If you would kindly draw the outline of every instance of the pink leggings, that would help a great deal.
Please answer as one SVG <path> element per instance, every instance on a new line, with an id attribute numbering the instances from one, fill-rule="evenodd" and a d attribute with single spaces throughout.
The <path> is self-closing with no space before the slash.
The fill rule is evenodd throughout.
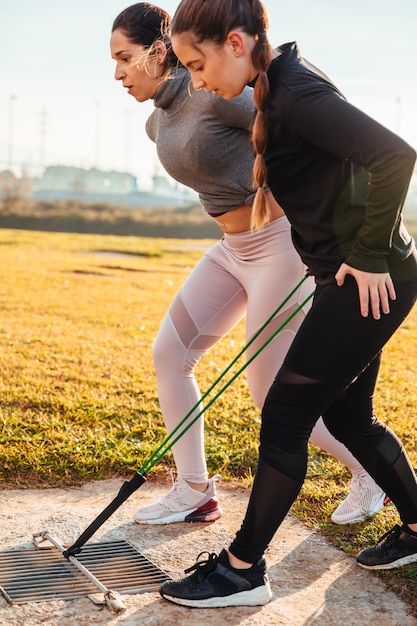
<path id="1" fill-rule="evenodd" d="M 251 231 L 235 234 L 225 234 L 221 240 L 209 249 L 190 274 L 173 301 L 162 323 L 153 348 L 153 357 L 156 371 L 159 400 L 167 431 L 171 432 L 201 397 L 200 391 L 194 374 L 194 368 L 202 356 L 226 334 L 246 315 L 246 340 L 248 341 L 305 275 L 305 268 L 291 242 L 290 226 L 286 217 L 280 217 L 257 231 Z M 292 341 L 310 306 L 310 301 L 253 361 L 246 370 L 249 389 L 255 405 L 260 409 Z M 179 476 L 190 482 L 204 483 L 208 478 L 204 446 L 204 420 L 201 416 L 173 447 L 173 454 Z M 333 437 L 320 418 L 311 434 L 310 442 L 336 457 L 354 473 L 361 471 L 361 465 L 345 446 Z M 249 358 L 296 308 L 314 288 L 313 278 L 308 278 L 248 350 Z"/>

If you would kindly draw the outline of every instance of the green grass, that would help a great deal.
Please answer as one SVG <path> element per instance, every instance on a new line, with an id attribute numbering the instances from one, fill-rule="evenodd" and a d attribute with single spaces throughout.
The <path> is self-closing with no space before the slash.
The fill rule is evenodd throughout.
<path id="1" fill-rule="evenodd" d="M 102 478 L 135 470 L 147 459 L 165 433 L 157 399 L 151 349 L 162 318 L 175 293 L 211 241 L 184 241 L 38 233 L 23 231 L 0 231 L 0 300 L 2 308 L 0 339 L 2 362 L 0 418 L 1 422 L 1 479 L 4 484 L 17 486 L 74 484 L 87 478 Z M 257 434 L 251 438 L 249 434 L 259 427 L 259 416 L 253 408 L 243 378 L 216 405 L 207 424 L 207 444 L 210 470 L 219 469 L 234 476 L 245 475 L 255 467 Z M 229 362 L 232 348 L 240 349 L 244 337 L 240 328 L 231 333 L 198 368 L 203 392 Z M 245 464 L 241 462 L 241 447 L 236 444 L 236 420 L 247 434 Z M 171 464 L 170 454 L 163 465 Z"/>
<path id="2" fill-rule="evenodd" d="M 80 484 L 88 480 L 132 475 L 149 457 L 166 435 L 158 403 L 151 351 L 160 322 L 173 296 L 211 241 L 166 239 L 36 232 L 21 230 L 0 230 L 0 342 L 1 358 L 0 395 L 0 487 L 6 489 Z M 372 544 L 399 519 L 392 504 L 370 521 L 345 527 L 329 523 L 330 513 L 346 494 L 350 480 L 349 472 L 339 462 L 312 446 L 307 478 L 292 512 L 352 556 L 364 545 Z M 210 473 L 220 472 L 225 480 L 238 479 L 248 486 L 256 468 L 260 415 L 251 400 L 243 373 L 206 412 L 207 457 Z M 413 464 L 417 467 L 417 310 L 413 312 L 386 347 L 376 397 L 376 413 L 402 437 Z M 196 373 L 203 393 L 244 346 L 244 326 L 242 322 L 199 363 Z M 417 566 L 377 574 L 409 603 L 417 605 Z M 169 453 L 154 468 L 148 478 L 165 479 L 168 469 L 174 466 Z"/>

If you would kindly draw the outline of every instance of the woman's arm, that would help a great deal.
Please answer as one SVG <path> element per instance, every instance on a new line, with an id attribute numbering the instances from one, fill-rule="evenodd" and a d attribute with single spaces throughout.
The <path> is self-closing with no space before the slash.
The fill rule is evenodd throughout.
<path id="1" fill-rule="evenodd" d="M 388 272 L 387 260 L 391 244 L 393 231 L 399 220 L 415 163 L 416 153 L 405 141 L 350 104 L 330 89 L 321 88 L 298 96 L 289 110 L 289 125 L 299 137 L 325 151 L 362 166 L 370 175 L 370 183 L 363 221 L 351 250 L 346 259 L 346 263 L 359 270 L 380 273 Z"/>

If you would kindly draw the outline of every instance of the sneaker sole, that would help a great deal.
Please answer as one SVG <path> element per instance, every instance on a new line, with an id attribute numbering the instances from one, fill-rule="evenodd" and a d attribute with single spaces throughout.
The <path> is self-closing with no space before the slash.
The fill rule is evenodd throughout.
<path id="1" fill-rule="evenodd" d="M 383 494 L 371 511 L 366 514 L 357 517 L 352 519 L 335 519 L 331 515 L 331 521 L 336 524 L 341 525 L 356 523 L 364 521 L 368 518 L 372 517 L 380 511 L 383 507 L 385 503 L 385 498 L 387 497 Z"/>
<path id="2" fill-rule="evenodd" d="M 215 500 L 211 499 L 204 505 L 200 507 L 185 517 L 184 522 L 212 522 L 218 519 L 222 516 L 223 512 L 221 508 Z"/>
<path id="3" fill-rule="evenodd" d="M 196 608 L 218 608 L 234 606 L 257 606 L 266 604 L 273 598 L 269 583 L 248 591 L 241 592 L 227 596 L 223 596 L 196 600 L 186 599 L 175 597 L 161 593 L 162 597 L 167 600 L 180 605 Z"/>
<path id="4" fill-rule="evenodd" d="M 374 570 L 385 570 L 392 569 L 403 566 L 409 564 L 417 562 L 417 553 L 404 557 L 402 557 L 392 562 L 383 564 L 367 565 L 357 561 L 357 564 L 361 567 L 365 569 Z"/>
<path id="5" fill-rule="evenodd" d="M 139 524 L 156 525 L 160 525 L 183 522 L 212 522 L 220 518 L 223 513 L 221 508 L 215 500 L 211 499 L 204 505 L 196 509 L 189 509 L 184 511 L 173 513 L 162 518 L 147 519 L 137 519 L 135 515 L 133 517 L 135 522 Z"/>

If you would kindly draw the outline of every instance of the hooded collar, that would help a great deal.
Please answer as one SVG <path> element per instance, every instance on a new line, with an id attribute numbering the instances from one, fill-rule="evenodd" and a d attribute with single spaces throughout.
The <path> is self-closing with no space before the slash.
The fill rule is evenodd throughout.
<path id="1" fill-rule="evenodd" d="M 155 107 L 165 109 L 169 107 L 176 98 L 180 91 L 182 91 L 184 84 L 189 78 L 189 73 L 187 69 L 183 67 L 178 67 L 172 71 L 166 80 L 161 85 L 153 98 L 154 105 Z"/>

